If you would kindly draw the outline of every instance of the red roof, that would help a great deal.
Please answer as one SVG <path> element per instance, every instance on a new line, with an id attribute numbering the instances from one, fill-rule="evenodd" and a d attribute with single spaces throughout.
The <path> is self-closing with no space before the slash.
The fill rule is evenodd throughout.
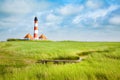
<path id="1" fill-rule="evenodd" d="M 33 38 L 29 33 L 23 38 L 32 39 L 33 39 Z"/>
<path id="2" fill-rule="evenodd" d="M 40 35 L 39 39 L 46 40 L 47 40 L 46 36 L 43 34 L 41 35 Z"/>

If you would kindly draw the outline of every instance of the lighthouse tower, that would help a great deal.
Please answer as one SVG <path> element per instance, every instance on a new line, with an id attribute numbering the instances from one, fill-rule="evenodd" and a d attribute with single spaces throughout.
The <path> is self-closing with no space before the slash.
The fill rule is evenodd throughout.
<path id="1" fill-rule="evenodd" d="M 33 35 L 34 40 L 38 40 L 39 39 L 38 36 L 38 20 L 36 16 L 34 19 L 34 37 Z"/>

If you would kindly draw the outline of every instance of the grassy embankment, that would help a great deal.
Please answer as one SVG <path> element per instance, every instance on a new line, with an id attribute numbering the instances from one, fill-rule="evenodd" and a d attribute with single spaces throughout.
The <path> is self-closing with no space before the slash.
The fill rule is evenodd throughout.
<path id="1" fill-rule="evenodd" d="M 120 80 L 120 42 L 69 42 L 71 41 L 65 42 L 53 42 L 29 41 L 13 41 L 9 42 L 0 42 L 0 80 Z M 86 55 L 87 57 L 85 60 L 79 63 L 73 64 L 51 64 L 53 63 L 45 64 L 40 64 L 36 63 L 37 60 L 44 59 L 76 59 L 80 56 Z"/>

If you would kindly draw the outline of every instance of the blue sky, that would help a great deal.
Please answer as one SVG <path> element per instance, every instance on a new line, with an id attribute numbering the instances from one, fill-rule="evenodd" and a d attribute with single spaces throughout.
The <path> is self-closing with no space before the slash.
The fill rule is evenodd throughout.
<path id="1" fill-rule="evenodd" d="M 37 16 L 39 21 L 39 35 L 43 33 L 44 34 L 51 40 L 68 40 L 87 41 L 120 41 L 120 36 L 119 38 L 120 32 L 120 0 L 0 0 L 0 41 L 6 40 L 8 38 L 24 38 L 24 37 L 27 33 L 31 33 L 29 34 L 33 35 L 33 29 L 34 25 L 33 21 L 35 16 Z"/>

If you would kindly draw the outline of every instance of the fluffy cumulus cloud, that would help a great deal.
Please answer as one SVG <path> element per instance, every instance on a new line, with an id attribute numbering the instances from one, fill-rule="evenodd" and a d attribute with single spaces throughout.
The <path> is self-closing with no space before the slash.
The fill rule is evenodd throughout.
<path id="1" fill-rule="evenodd" d="M 118 30 L 119 30 L 120 22 L 120 15 L 119 17 L 120 5 L 119 7 L 120 2 L 119 1 L 111 0 L 2 0 L 4 1 L 0 1 L 0 35 L 2 35 L 0 39 L 1 40 L 5 40 L 5 39 L 13 37 L 14 38 L 23 38 L 26 33 L 30 33 L 33 34 L 33 28 L 34 24 L 33 21 L 35 16 L 37 16 L 39 21 L 39 34 L 44 33 L 48 36 L 49 39 L 56 40 L 71 40 L 94 41 L 103 41 L 107 40 L 115 41 L 120 41 L 120 37 L 119 39 L 118 37 L 120 33 Z M 91 34 L 88 38 L 87 34 L 88 35 Z M 114 37 L 114 40 L 113 40 L 113 38 L 110 37 Z M 100 33 L 103 32 L 102 34 Z"/>
<path id="2" fill-rule="evenodd" d="M 78 13 L 82 11 L 84 7 L 80 5 L 77 5 L 73 4 L 75 5 L 70 4 L 66 4 L 68 5 L 62 6 L 59 10 L 59 12 L 63 15 L 70 15 Z"/>
<path id="3" fill-rule="evenodd" d="M 120 16 L 114 16 L 110 18 L 109 21 L 110 24 L 116 25 L 120 26 Z"/>
<path id="4" fill-rule="evenodd" d="M 96 9 L 101 7 L 102 5 L 103 4 L 101 0 L 100 1 L 96 0 L 88 0 L 86 3 L 86 7 L 93 9 Z"/>
<path id="5" fill-rule="evenodd" d="M 55 15 L 51 13 L 47 15 L 46 18 L 47 21 L 52 22 L 56 21 L 56 22 L 61 20 L 62 18 L 62 17 Z"/>
<path id="6" fill-rule="evenodd" d="M 92 26 L 96 27 L 96 23 L 99 23 L 101 21 L 103 21 L 106 17 L 110 16 L 108 15 L 112 13 L 110 12 L 116 11 L 114 10 L 118 9 L 118 6 L 114 6 L 112 5 L 107 8 L 103 9 L 98 9 L 94 11 L 89 11 L 86 13 L 81 14 L 76 16 L 75 17 L 72 22 L 72 23 L 76 24 L 80 24 L 82 21 L 84 24 L 88 24 L 88 22 L 90 26 L 92 23 Z M 99 19 L 99 22 L 98 21 Z M 97 24 L 97 26 L 98 26 L 98 25 Z"/>
<path id="7" fill-rule="evenodd" d="M 5 13 L 14 14 L 25 14 L 31 12 L 32 9 L 31 8 L 33 7 L 32 3 L 24 0 L 5 0 L 1 6 L 1 11 Z"/>

